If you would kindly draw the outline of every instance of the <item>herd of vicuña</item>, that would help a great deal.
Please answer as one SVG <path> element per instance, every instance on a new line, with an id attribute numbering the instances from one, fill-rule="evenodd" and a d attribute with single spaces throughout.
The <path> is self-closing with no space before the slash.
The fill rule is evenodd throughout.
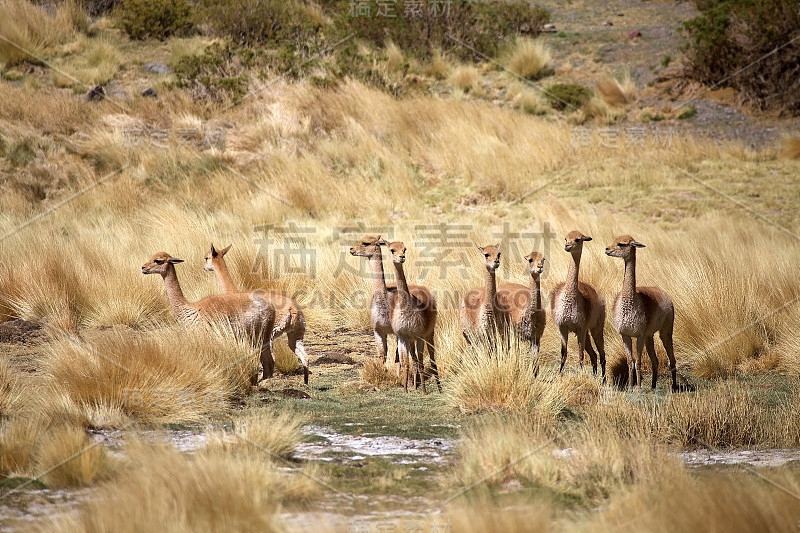
<path id="1" fill-rule="evenodd" d="M 205 269 L 216 273 L 222 292 L 191 303 L 185 299 L 179 283 L 175 266 L 183 261 L 163 252 L 156 253 L 142 268 L 142 274 L 160 274 L 164 281 L 167 297 L 179 322 L 190 325 L 205 322 L 225 321 L 241 334 L 249 337 L 261 350 L 262 379 L 271 378 L 274 372 L 273 341 L 285 333 L 289 347 L 301 363 L 306 385 L 309 377 L 308 358 L 304 344 L 306 321 L 302 310 L 294 299 L 278 292 L 262 290 L 240 291 L 234 286 L 224 258 L 231 246 L 218 250 L 212 245 L 205 259 Z M 427 350 L 432 374 L 441 393 L 441 386 L 435 358 L 436 299 L 427 287 L 408 283 L 404 269 L 407 251 L 403 242 L 387 242 L 379 236 L 367 236 L 350 248 L 350 254 L 368 259 L 373 287 L 370 315 L 379 361 L 386 364 L 389 335 L 396 335 L 395 366 L 407 392 L 409 380 L 426 395 L 424 355 Z M 512 283 L 497 285 L 496 272 L 500 266 L 501 244 L 478 247 L 484 259 L 485 286 L 469 289 L 460 303 L 459 316 L 462 333 L 468 344 L 487 343 L 489 347 L 510 346 L 512 334 L 530 345 L 531 360 L 537 363 L 547 315 L 542 303 L 540 280 L 546 258 L 536 249 L 524 257 L 531 278 L 529 286 Z M 626 234 L 615 239 L 605 250 L 606 255 L 624 259 L 624 277 L 621 291 L 616 296 L 612 309 L 612 322 L 623 341 L 628 363 L 628 388 L 642 385 L 642 352 L 646 348 L 651 362 L 652 388 L 656 388 L 658 367 L 653 336 L 658 333 L 669 360 L 673 391 L 678 389 L 673 345 L 674 307 L 668 295 L 659 286 L 636 287 L 636 250 L 645 246 Z M 605 300 L 594 287 L 578 279 L 583 245 L 593 239 L 577 230 L 566 235 L 564 248 L 571 256 L 566 280 L 556 285 L 550 293 L 550 314 L 561 340 L 561 372 L 567 360 L 569 334 L 573 333 L 577 340 L 579 365 L 583 366 L 584 351 L 588 353 L 595 376 L 599 357 L 602 379 L 606 374 L 606 358 L 604 346 Z M 396 283 L 386 283 L 381 247 L 390 250 Z"/>

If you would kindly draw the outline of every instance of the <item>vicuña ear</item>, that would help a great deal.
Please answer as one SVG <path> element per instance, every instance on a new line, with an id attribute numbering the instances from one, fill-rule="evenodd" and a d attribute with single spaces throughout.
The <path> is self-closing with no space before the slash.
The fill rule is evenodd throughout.
<path id="1" fill-rule="evenodd" d="M 645 245 L 636 241 L 631 241 L 631 245 L 637 248 L 644 248 L 645 246 Z"/>
<path id="2" fill-rule="evenodd" d="M 501 244 L 502 243 L 497 243 L 495 246 L 495 247 L 499 252 Z"/>
<path id="3" fill-rule="evenodd" d="M 219 254 L 218 253 L 213 244 L 212 242 L 211 244 L 211 254 L 214 258 L 215 257 Z"/>
<path id="4" fill-rule="evenodd" d="M 229 251 L 232 246 L 232 243 L 218 253 L 222 256 L 223 256 Z"/>
<path id="5" fill-rule="evenodd" d="M 168 261 L 168 263 L 172 264 L 176 264 L 184 262 L 184 260 L 175 258 L 170 258 Z"/>
<path id="6" fill-rule="evenodd" d="M 583 235 L 580 240 L 583 241 L 592 241 L 592 237 Z"/>
<path id="7" fill-rule="evenodd" d="M 379 236 L 377 241 L 376 242 L 377 245 L 380 246 L 388 246 L 389 244 L 387 241 Z"/>

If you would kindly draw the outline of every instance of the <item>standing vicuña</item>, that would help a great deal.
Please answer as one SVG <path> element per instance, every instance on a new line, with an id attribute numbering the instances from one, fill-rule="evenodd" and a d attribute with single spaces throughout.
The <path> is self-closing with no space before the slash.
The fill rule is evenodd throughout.
<path id="1" fill-rule="evenodd" d="M 275 321 L 275 308 L 264 296 L 263 292 L 257 291 L 209 296 L 195 302 L 188 302 L 184 296 L 178 280 L 175 265 L 184 261 L 159 251 L 146 263 L 141 268 L 142 274 L 160 274 L 164 282 L 168 299 L 178 320 L 187 324 L 196 324 L 202 321 L 211 322 L 218 320 L 225 320 L 235 327 L 250 335 L 254 342 L 260 343 L 261 349 L 260 359 L 263 367 L 262 379 L 271 378 L 274 371 L 274 362 L 269 341 Z"/>
<path id="2" fill-rule="evenodd" d="M 404 271 L 406 248 L 403 242 L 393 242 L 388 245 L 396 272 L 397 290 L 390 301 L 390 321 L 397 338 L 399 354 L 401 361 L 404 388 L 407 392 L 409 368 L 409 353 L 413 362 L 414 386 L 417 387 L 417 377 L 421 382 L 423 394 L 427 394 L 424 377 L 424 349 L 427 345 L 433 376 L 434 374 L 440 393 L 441 387 L 435 359 L 434 336 L 437 314 L 436 300 L 426 287 L 419 287 L 425 291 L 419 291 L 420 296 L 412 295 L 409 291 Z"/>
<path id="3" fill-rule="evenodd" d="M 622 336 L 628 363 L 628 389 L 633 388 L 635 378 L 637 386 L 641 387 L 641 365 L 643 349 L 646 345 L 652 368 L 652 389 L 656 388 L 658 369 L 658 361 L 655 350 L 654 336 L 657 331 L 669 359 L 673 391 L 678 391 L 673 343 L 674 307 L 670 298 L 660 287 L 636 287 L 636 249 L 645 247 L 627 234 L 615 239 L 605 252 L 608 256 L 623 258 L 625 266 L 622 291 L 617 295 L 613 309 L 613 322 L 616 329 Z M 636 337 L 636 356 L 635 361 L 632 352 L 632 337 Z"/>
<path id="4" fill-rule="evenodd" d="M 584 350 L 589 354 L 594 374 L 597 374 L 597 354 L 593 349 L 586 333 L 590 333 L 599 353 L 603 379 L 605 376 L 604 325 L 606 313 L 604 300 L 591 285 L 578 281 L 583 242 L 593 239 L 577 231 L 571 231 L 565 239 L 565 250 L 572 255 L 566 282 L 557 285 L 551 293 L 551 313 L 554 323 L 559 329 L 561 340 L 561 362 L 560 371 L 563 371 L 567 356 L 568 335 L 571 331 L 576 334 L 579 353 L 579 364 L 583 366 Z"/>
<path id="5" fill-rule="evenodd" d="M 510 322 L 517 333 L 522 339 L 530 342 L 531 356 L 535 362 L 539 354 L 540 342 L 546 323 L 546 312 L 542 305 L 540 289 L 540 276 L 543 271 L 545 258 L 538 251 L 533 251 L 525 257 L 531 277 L 530 287 L 512 283 L 500 285 L 497 290 L 497 304 L 503 314 L 507 314 Z"/>
<path id="6" fill-rule="evenodd" d="M 481 288 L 472 288 L 466 292 L 461 302 L 459 313 L 459 317 L 463 335 L 469 344 L 476 340 L 485 340 L 494 343 L 496 331 L 504 332 L 506 324 L 506 316 L 497 305 L 496 290 L 496 271 L 500 265 L 500 244 L 477 247 L 484 256 L 485 276 L 485 286 Z"/>
<path id="7" fill-rule="evenodd" d="M 285 333 L 287 337 L 287 343 L 292 352 L 297 356 L 303 368 L 304 374 L 304 383 L 308 384 L 309 373 L 307 356 L 303 341 L 306 328 L 306 321 L 302 310 L 297 302 L 289 296 L 273 291 L 264 291 L 262 296 L 275 306 L 275 323 L 270 340 L 271 348 L 274 340 Z M 212 243 L 211 248 L 205 259 L 205 270 L 216 272 L 218 280 L 224 294 L 239 292 L 233 284 L 224 256 L 228 252 L 232 245 L 218 251 Z"/>
<path id="8" fill-rule="evenodd" d="M 380 246 L 389 244 L 379 236 L 365 236 L 360 242 L 350 248 L 351 255 L 368 258 L 370 267 L 373 289 L 370 310 L 371 322 L 376 343 L 378 356 L 385 365 L 387 354 L 387 338 L 389 334 L 393 334 L 389 313 L 390 305 L 390 299 L 397 289 L 395 284 L 386 284 Z M 428 292 L 427 289 L 411 284 L 408 289 L 411 294 L 423 300 Z M 396 351 L 395 364 L 399 365 L 399 353 Z"/>

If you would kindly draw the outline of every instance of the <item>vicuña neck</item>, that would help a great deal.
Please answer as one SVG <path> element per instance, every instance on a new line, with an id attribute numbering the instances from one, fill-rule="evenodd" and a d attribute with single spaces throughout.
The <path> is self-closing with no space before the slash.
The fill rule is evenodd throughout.
<path id="1" fill-rule="evenodd" d="M 489 313 L 494 314 L 496 287 L 496 275 L 494 270 L 487 269 L 485 281 L 485 290 L 486 298 L 484 305 L 487 314 Z"/>
<path id="2" fill-rule="evenodd" d="M 540 279 L 539 275 L 533 276 L 532 274 L 531 279 L 531 303 L 536 310 L 542 309 L 541 293 L 540 288 Z"/>
<path id="3" fill-rule="evenodd" d="M 181 312 L 187 305 L 187 301 L 182 292 L 174 265 L 168 263 L 166 273 L 162 275 L 164 281 L 168 299 L 177 317 L 181 318 Z"/>
<path id="4" fill-rule="evenodd" d="M 635 252 L 632 251 L 630 256 L 625 259 L 625 271 L 623 283 L 623 287 L 621 292 L 623 298 L 633 300 L 636 294 L 636 265 Z"/>
<path id="5" fill-rule="evenodd" d="M 371 256 L 369 262 L 372 275 L 373 289 L 373 293 L 376 295 L 380 294 L 380 295 L 385 296 L 387 292 L 383 266 L 382 260 L 382 256 L 379 250 Z"/>
<path id="6" fill-rule="evenodd" d="M 566 288 L 568 291 L 573 293 L 578 291 L 578 286 L 579 272 L 581 257 L 581 251 L 574 254 L 570 254 L 572 260 L 569 266 L 566 284 Z"/>
<path id="7" fill-rule="evenodd" d="M 223 293 L 231 293 L 238 292 L 232 281 L 228 268 L 224 259 L 220 258 L 219 260 L 215 261 L 214 268 Z"/>
<path id="8" fill-rule="evenodd" d="M 393 263 L 395 268 L 396 274 L 396 281 L 398 292 L 409 293 L 407 282 L 404 272 L 403 263 Z"/>

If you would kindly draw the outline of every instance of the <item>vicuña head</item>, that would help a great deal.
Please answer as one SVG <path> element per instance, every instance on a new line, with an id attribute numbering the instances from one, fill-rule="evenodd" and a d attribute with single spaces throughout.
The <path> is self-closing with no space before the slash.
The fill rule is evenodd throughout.
<path id="1" fill-rule="evenodd" d="M 406 247 L 403 242 L 399 241 L 395 241 L 386 245 L 391 253 L 393 263 L 404 264 L 406 257 Z"/>
<path id="2" fill-rule="evenodd" d="M 158 252 L 152 256 L 153 257 L 141 267 L 142 274 L 159 274 L 165 277 L 171 265 L 184 262 L 185 260 L 174 258 L 165 252 Z"/>
<path id="3" fill-rule="evenodd" d="M 634 238 L 629 235 L 623 235 L 614 239 L 613 243 L 608 246 L 605 251 L 606 255 L 626 259 L 635 256 L 635 249 L 645 247 L 645 245 L 634 240 Z"/>
<path id="4" fill-rule="evenodd" d="M 545 259 L 542 253 L 537 251 L 533 251 L 524 258 L 528 261 L 528 266 L 529 272 L 532 276 L 537 277 L 543 272 Z"/>
<path id="5" fill-rule="evenodd" d="M 221 250 L 217 250 L 211 242 L 210 251 L 206 254 L 205 259 L 205 265 L 204 267 L 206 271 L 215 271 L 215 267 L 221 257 L 223 257 L 231 248 L 232 244 Z"/>
<path id="6" fill-rule="evenodd" d="M 371 258 L 380 251 L 379 247 L 389 245 L 380 235 L 376 236 L 371 236 L 367 235 L 362 238 L 361 242 L 351 247 L 350 250 L 351 255 Z"/>
<path id="7" fill-rule="evenodd" d="M 500 248 L 500 243 L 493 245 L 488 245 L 483 247 L 477 246 L 478 250 L 484 255 L 486 268 L 490 272 L 495 272 L 499 268 L 501 255 Z"/>
<path id="8" fill-rule="evenodd" d="M 582 243 L 586 241 L 591 241 L 592 237 L 585 235 L 578 231 L 571 231 L 565 238 L 565 251 L 572 253 L 576 253 L 582 251 Z"/>

